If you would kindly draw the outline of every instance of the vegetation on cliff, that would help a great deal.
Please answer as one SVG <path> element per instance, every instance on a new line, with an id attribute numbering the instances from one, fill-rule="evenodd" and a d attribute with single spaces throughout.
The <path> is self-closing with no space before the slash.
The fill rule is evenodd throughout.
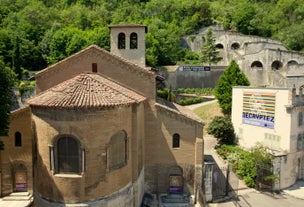
<path id="1" fill-rule="evenodd" d="M 105 49 L 109 49 L 109 33 L 108 26 L 112 24 L 129 23 L 143 24 L 148 26 L 147 41 L 147 64 L 151 66 L 174 64 L 178 61 L 186 61 L 187 57 L 192 59 L 195 54 L 180 46 L 181 37 L 186 34 L 193 33 L 203 27 L 216 23 L 222 24 L 227 29 L 234 29 L 245 34 L 265 36 L 279 39 L 291 50 L 304 50 L 304 12 L 303 1 L 293 0 L 273 0 L 269 1 L 263 0 L 215 0 L 211 1 L 205 0 L 130 0 L 118 1 L 96 0 L 0 0 L 0 53 L 6 66 L 14 70 L 20 80 L 24 70 L 39 70 L 64 58 L 92 44 L 96 44 Z"/>

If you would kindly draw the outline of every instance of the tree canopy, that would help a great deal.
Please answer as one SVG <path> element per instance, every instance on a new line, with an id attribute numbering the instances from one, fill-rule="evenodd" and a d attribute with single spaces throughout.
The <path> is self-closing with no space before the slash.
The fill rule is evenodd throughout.
<path id="1" fill-rule="evenodd" d="M 5 66 L 2 60 L 0 58 L 0 136 L 5 136 L 8 134 L 9 124 L 9 116 L 12 98 L 11 97 L 12 94 L 11 89 L 14 85 L 15 81 L 15 75 L 9 68 Z M 1 148 L 1 142 L 0 144 L 0 150 Z"/>
<path id="2" fill-rule="evenodd" d="M 182 35 L 193 33 L 203 27 L 216 23 L 222 24 L 227 29 L 235 29 L 246 34 L 277 38 L 283 42 L 289 49 L 302 51 L 304 47 L 303 35 L 304 27 L 303 21 L 304 15 L 303 1 L 291 0 L 231 0 L 227 1 L 217 0 L 212 1 L 204 0 L 124 0 L 120 1 L 92 0 L 0 0 L 0 53 L 6 66 L 14 70 L 21 79 L 23 69 L 32 70 L 39 70 L 46 67 L 91 44 L 95 44 L 109 50 L 109 35 L 108 26 L 113 24 L 128 23 L 144 24 L 148 26 L 146 59 L 149 66 L 156 66 L 174 64 L 187 58 L 196 59 L 196 54 L 180 46 Z"/>
<path id="3" fill-rule="evenodd" d="M 251 84 L 246 76 L 241 70 L 235 60 L 232 60 L 230 64 L 220 77 L 216 86 L 214 90 L 215 97 L 216 97 L 222 110 L 222 112 L 226 115 L 230 115 L 231 113 L 232 101 L 232 87 L 235 86 L 248 86 Z"/>

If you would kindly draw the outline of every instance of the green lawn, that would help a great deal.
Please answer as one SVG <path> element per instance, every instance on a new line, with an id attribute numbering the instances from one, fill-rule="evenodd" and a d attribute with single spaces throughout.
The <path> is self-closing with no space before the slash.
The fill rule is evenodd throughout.
<path id="1" fill-rule="evenodd" d="M 208 125 L 212 120 L 215 116 L 221 116 L 223 115 L 220 108 L 218 103 L 216 102 L 212 102 L 212 103 L 205 105 L 202 106 L 194 110 L 194 111 L 205 123 L 206 124 L 204 128 L 204 135 L 206 132 L 207 134 L 206 129 Z"/>

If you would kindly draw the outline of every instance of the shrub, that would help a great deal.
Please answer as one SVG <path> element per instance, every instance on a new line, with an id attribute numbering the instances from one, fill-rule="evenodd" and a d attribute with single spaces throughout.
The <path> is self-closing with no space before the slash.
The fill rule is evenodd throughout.
<path id="1" fill-rule="evenodd" d="M 190 98 L 178 101 L 177 103 L 184 106 L 185 105 L 190 105 L 203 102 L 203 98 L 201 97 L 198 97 L 194 98 Z"/>
<path id="2" fill-rule="evenodd" d="M 230 116 L 216 116 L 209 124 L 207 128 L 207 132 L 208 134 L 212 134 L 214 137 L 218 139 L 220 144 L 232 144 L 234 141 L 235 135 L 233 126 L 231 121 Z"/>
<path id="3" fill-rule="evenodd" d="M 244 150 L 237 146 L 231 145 L 227 145 L 223 144 L 223 145 L 217 147 L 216 149 L 219 155 L 228 161 L 231 166 L 233 171 L 239 176 L 242 177 L 245 183 L 249 187 L 255 187 L 256 183 L 255 183 L 258 171 L 257 168 L 258 165 L 265 166 L 272 166 L 273 156 L 267 150 L 267 148 L 259 144 L 254 147 L 249 151 Z M 269 175 L 263 178 L 265 180 L 274 180 L 278 178 L 274 175 Z"/>
<path id="4" fill-rule="evenodd" d="M 157 96 L 161 98 L 165 99 L 169 101 L 173 101 L 175 100 L 175 96 L 170 89 L 166 88 L 162 89 L 164 90 L 157 90 Z"/>
<path id="5" fill-rule="evenodd" d="M 204 95 L 213 95 L 213 89 L 211 88 L 179 88 L 177 91 L 178 94 L 189 94 Z"/>

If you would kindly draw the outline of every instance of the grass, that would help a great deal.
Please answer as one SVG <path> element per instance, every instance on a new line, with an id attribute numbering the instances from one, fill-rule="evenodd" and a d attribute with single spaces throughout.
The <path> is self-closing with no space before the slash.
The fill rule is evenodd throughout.
<path id="1" fill-rule="evenodd" d="M 209 104 L 207 104 L 200 107 L 194 110 L 194 114 L 195 112 L 205 123 L 206 124 L 204 128 L 204 134 L 207 134 L 206 129 L 208 125 L 212 120 L 215 116 L 223 116 L 221 109 L 218 103 L 216 102 L 212 102 Z"/>

